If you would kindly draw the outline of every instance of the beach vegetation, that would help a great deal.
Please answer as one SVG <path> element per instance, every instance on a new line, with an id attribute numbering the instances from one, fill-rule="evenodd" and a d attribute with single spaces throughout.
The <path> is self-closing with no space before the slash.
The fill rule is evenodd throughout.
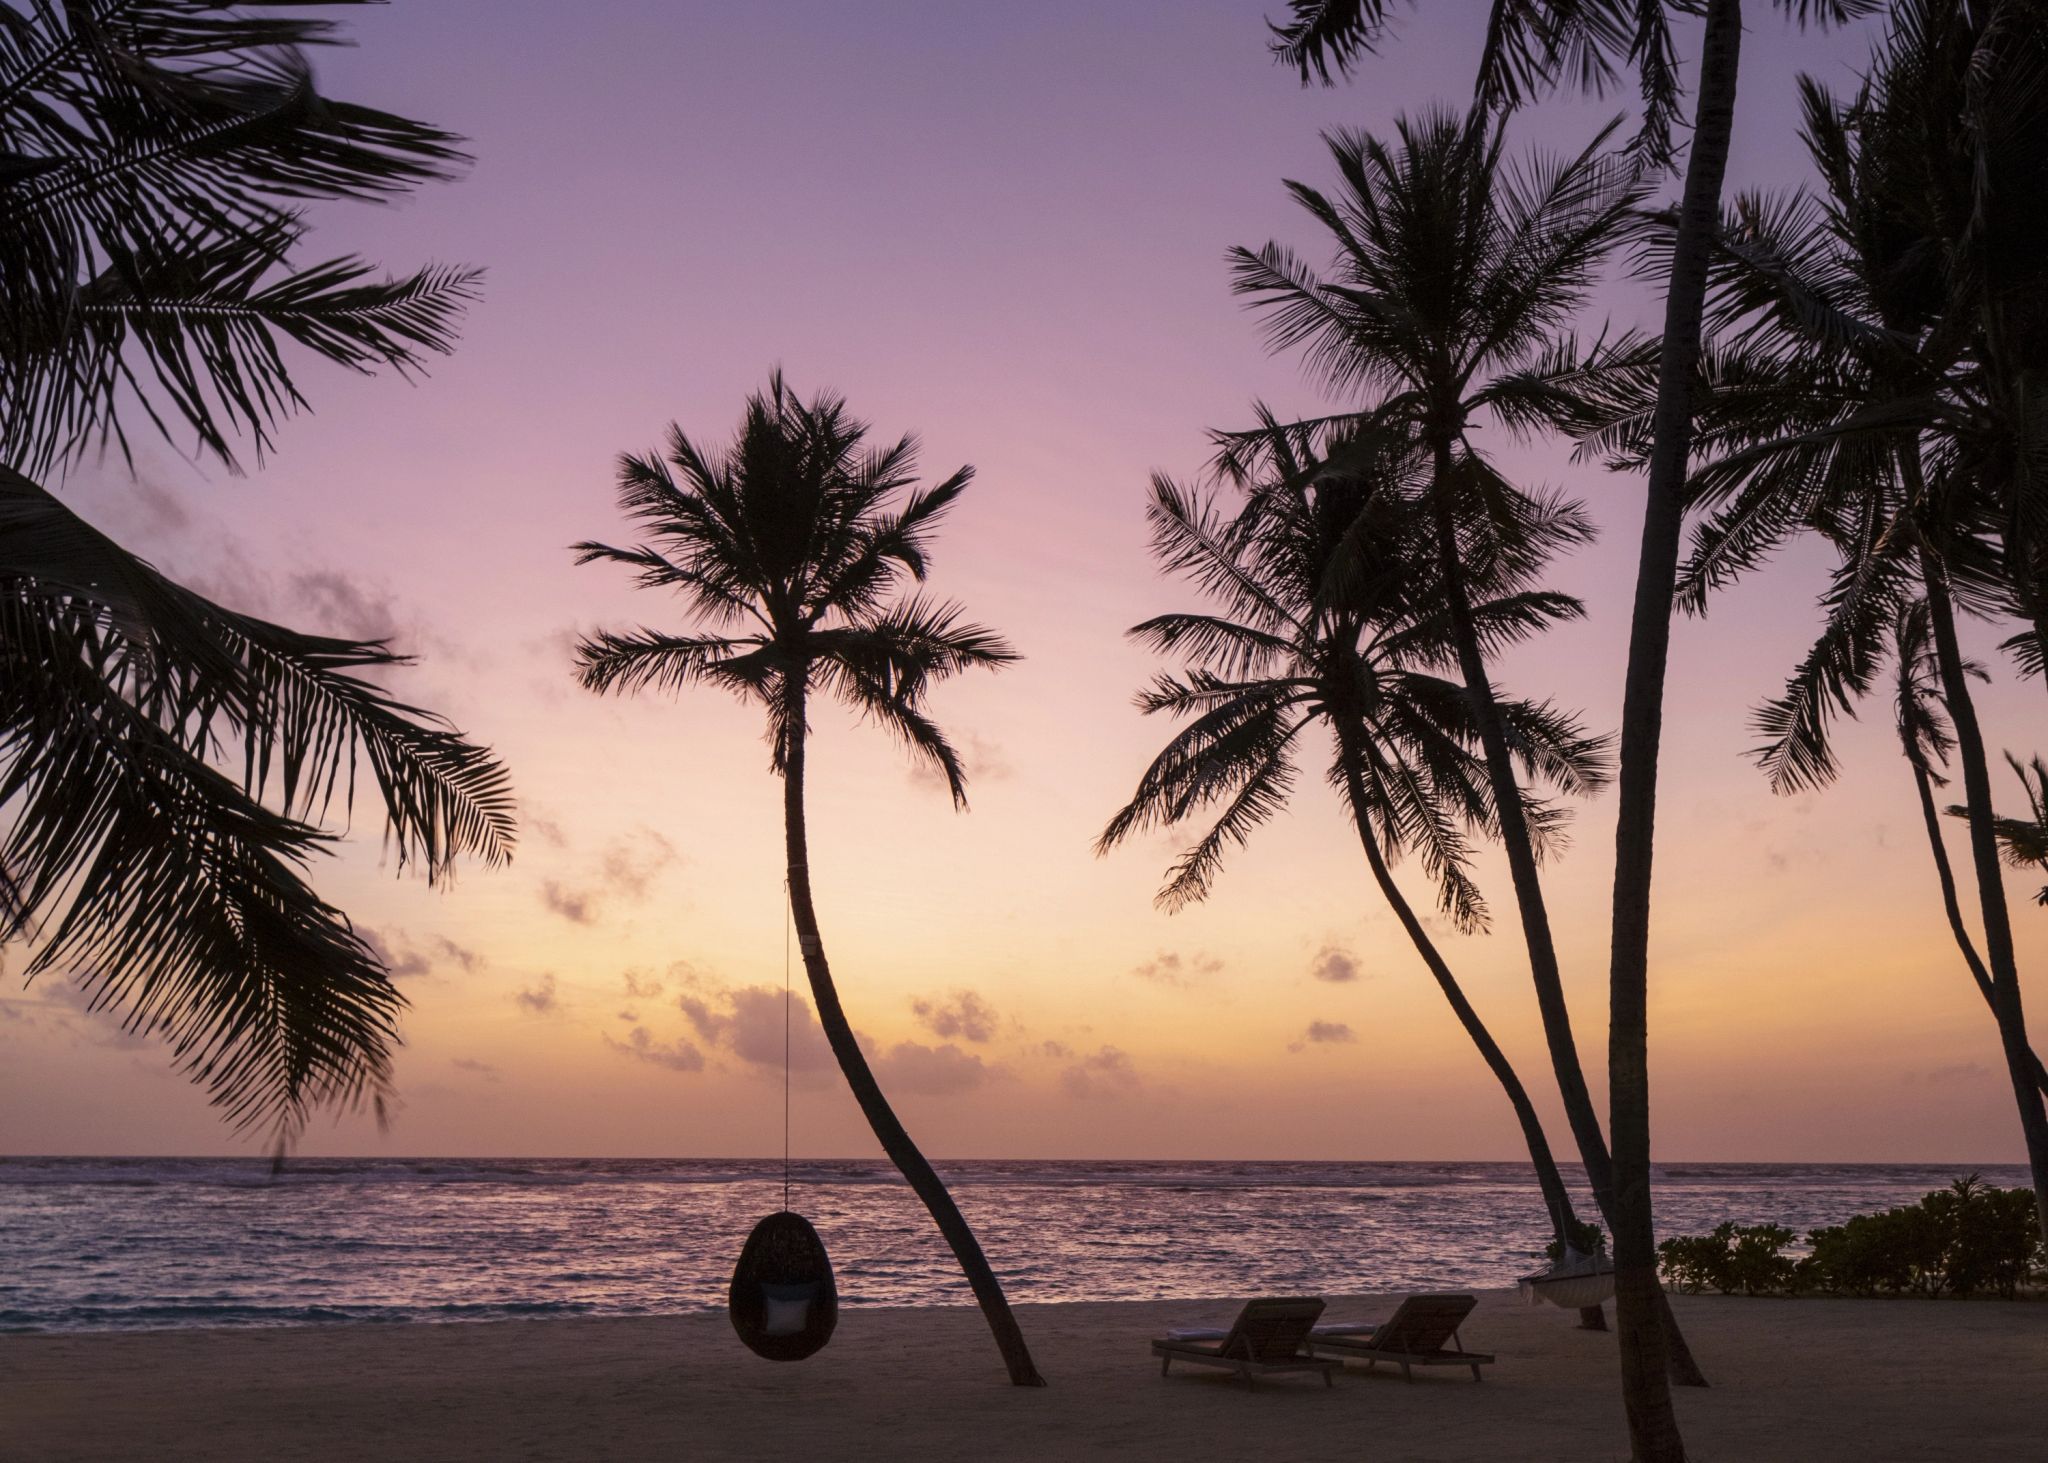
<path id="1" fill-rule="evenodd" d="M 1741 1293 L 1751 1295 L 1778 1293 L 1791 1286 L 1798 1270 L 1794 1259 L 1783 1253 L 1784 1247 L 1799 1238 L 1794 1231 L 1774 1224 L 1740 1225 L 1727 1220 L 1705 1235 L 1673 1237 L 1658 1244 L 1660 1269 L 1667 1283 L 1684 1293 L 1697 1294 L 1710 1287 L 1724 1294 Z"/>
<path id="2" fill-rule="evenodd" d="M 2048 1278 L 2048 1251 L 2040 1244 L 2034 1192 L 1988 1185 L 1973 1173 L 1917 1201 L 1807 1232 L 1804 1253 L 1788 1253 L 1798 1237 L 1783 1225 L 1722 1223 L 1706 1235 L 1672 1237 L 1659 1245 L 1660 1266 L 1666 1282 L 1689 1294 L 1711 1288 L 1723 1294 L 1966 1297 L 1987 1294 L 2013 1300 L 2031 1281 Z"/>

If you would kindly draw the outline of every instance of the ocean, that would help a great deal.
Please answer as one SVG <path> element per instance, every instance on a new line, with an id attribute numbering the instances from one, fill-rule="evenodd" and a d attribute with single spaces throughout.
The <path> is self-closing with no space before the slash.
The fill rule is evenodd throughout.
<path id="1" fill-rule="evenodd" d="M 294 1161 L 275 1178 L 264 1160 L 0 1158 L 0 1331 L 58 1331 L 673 1314 L 722 1308 L 732 1265 L 753 1222 L 782 1205 L 781 1161 L 375 1159 Z M 982 1161 L 938 1164 L 1014 1301 L 1041 1302 L 1501 1287 L 1535 1267 L 1548 1233 L 1531 1170 L 1515 1163 Z M 972 1297 L 922 1207 L 885 1161 L 799 1161 L 789 1196 L 826 1239 L 846 1305 L 968 1305 Z M 1726 1218 L 1806 1229 L 1915 1198 L 1971 1170 L 2004 1187 L 2027 1184 L 2021 1166 L 1669 1164 L 1656 1171 L 1660 1232 L 1697 1233 Z"/>

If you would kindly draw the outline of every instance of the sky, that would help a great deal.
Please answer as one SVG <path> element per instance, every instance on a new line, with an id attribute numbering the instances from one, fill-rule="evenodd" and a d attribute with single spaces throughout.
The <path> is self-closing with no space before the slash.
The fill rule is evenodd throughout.
<path id="1" fill-rule="evenodd" d="M 1228 289 L 1224 249 L 1281 239 L 1320 259 L 1324 247 L 1281 180 L 1329 181 L 1319 129 L 1387 129 L 1398 114 L 1469 95 L 1479 8 L 1431 3 L 1347 86 L 1305 90 L 1266 57 L 1260 0 L 1049 0 L 1029 6 L 818 0 L 776 5 L 409 0 L 346 17 L 358 47 L 315 58 L 327 91 L 433 121 L 469 137 L 473 168 L 396 206 L 323 208 L 310 247 L 409 268 L 431 259 L 488 269 L 457 351 L 417 384 L 302 366 L 313 412 L 285 426 L 272 459 L 239 478 L 161 445 L 72 473 L 67 500 L 130 547 L 224 602 L 316 631 L 391 634 L 420 660 L 391 684 L 503 755 L 520 796 L 520 849 L 509 869 L 466 866 L 444 891 L 390 866 L 370 804 L 314 881 L 385 950 L 408 1001 L 394 1121 L 316 1118 L 305 1154 L 757 1156 L 780 1150 L 784 951 L 779 799 L 756 711 L 716 696 L 596 698 L 572 680 L 574 638 L 598 626 L 682 626 L 680 607 L 571 560 L 569 543 L 626 536 L 611 499 L 616 454 L 653 448 L 670 422 L 719 443 L 777 364 L 801 391 L 836 388 L 881 436 L 916 430 L 930 478 L 971 461 L 978 478 L 938 540 L 933 585 L 1017 642 L 1021 664 L 943 687 L 933 708 L 968 754 L 972 807 L 964 815 L 875 728 L 823 711 L 810 750 L 811 859 L 824 937 L 847 1009 L 911 1132 L 933 1156 L 1511 1159 L 1525 1156 L 1509 1108 L 1368 880 L 1354 834 L 1317 778 L 1229 864 L 1205 905 L 1168 917 L 1151 900 L 1179 839 L 1147 837 L 1099 860 L 1092 842 L 1168 732 L 1129 703 L 1157 666 L 1122 630 L 1195 597 L 1150 567 L 1142 512 L 1151 471 L 1199 477 L 1209 428 L 1246 424 L 1255 398 L 1298 414 L 1332 407 L 1294 359 L 1274 358 Z M 1666 710 L 1651 989 L 1654 1142 L 1663 1159 L 2016 1162 L 2023 1150 L 1992 1023 L 1948 939 L 1908 776 L 1881 704 L 1843 730 L 1844 775 L 1827 793 L 1776 798 L 1746 757 L 1749 712 L 1804 652 L 1826 559 L 1802 547 L 1677 629 Z M 53 975 L 24 988 L 13 949 L 0 988 L 0 1153 L 252 1153 L 153 1043 L 125 1035 Z M 1616 724 L 1642 484 L 1571 460 L 1558 443 L 1500 444 L 1504 466 L 1584 498 L 1603 533 L 1554 573 L 1590 613 L 1502 663 L 1500 681 Z M 1805 176 L 1792 88 L 1800 70 L 1846 88 L 1872 33 L 1803 34 L 1752 5 L 1730 185 L 1790 188 Z M 1613 801 L 1587 803 L 1546 881 L 1588 1075 L 1601 1092 Z M 1502 863 L 1484 859 L 1496 932 L 1437 939 L 1567 1149 Z M 799 1155 L 876 1152 L 803 1006 L 794 1043 L 792 1135 Z M 1516 123 L 1516 146 L 1576 150 L 1627 97 L 1552 102 Z M 1979 702 L 1993 748 L 2039 750 L 2041 688 L 2001 674 Z M 2048 966 L 2048 916 L 2010 879 L 2024 972 Z M 1617 277 L 1587 316 L 1654 325 L 1656 295 Z"/>

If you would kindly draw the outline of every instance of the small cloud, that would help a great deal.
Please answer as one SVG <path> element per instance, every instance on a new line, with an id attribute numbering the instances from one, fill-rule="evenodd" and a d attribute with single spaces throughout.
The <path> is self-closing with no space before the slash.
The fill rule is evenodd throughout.
<path id="1" fill-rule="evenodd" d="M 640 999 L 652 999 L 660 996 L 664 988 L 662 982 L 637 970 L 627 970 L 623 978 L 625 992 L 630 997 Z"/>
<path id="2" fill-rule="evenodd" d="M 593 925 L 604 905 L 614 901 L 638 904 L 647 898 L 657 877 L 680 860 L 675 848 L 660 832 L 644 827 L 628 837 L 615 840 L 604 853 L 596 869 L 572 885 L 553 878 L 544 882 L 541 893 L 542 902 L 549 910 L 579 925 Z"/>
<path id="3" fill-rule="evenodd" d="M 1043 1055 L 1056 1060 L 1070 1058 L 1073 1054 L 1073 1048 L 1061 1041 L 1053 1039 L 1048 1039 L 1040 1043 L 1038 1050 Z"/>
<path id="4" fill-rule="evenodd" d="M 605 1033 L 602 1038 L 610 1048 L 637 1060 L 678 1072 L 692 1073 L 702 1071 L 706 1058 L 697 1047 L 682 1038 L 666 1043 L 657 1042 L 643 1026 L 636 1025 L 629 1031 L 626 1041 L 621 1041 Z"/>
<path id="5" fill-rule="evenodd" d="M 1184 989 L 1223 970 L 1223 962 L 1216 957 L 1200 954 L 1185 958 L 1178 952 L 1163 952 L 1152 960 L 1134 967 L 1132 973 L 1140 978 L 1156 984 Z"/>
<path id="6" fill-rule="evenodd" d="M 552 1014 L 558 1007 L 556 977 L 551 973 L 546 973 L 537 984 L 519 991 L 514 998 L 519 1005 L 531 1014 L 540 1015 Z"/>
<path id="7" fill-rule="evenodd" d="M 829 1045 L 807 999 L 791 994 L 785 1014 L 785 993 L 764 985 L 722 991 L 710 1000 L 688 995 L 678 998 L 678 1006 L 703 1042 L 755 1067 L 781 1069 L 785 1058 L 785 1042 L 791 1072 L 813 1075 L 831 1070 L 836 1065 Z"/>
<path id="8" fill-rule="evenodd" d="M 601 866 L 601 876 L 607 891 L 636 902 L 645 899 L 654 880 L 679 860 L 675 848 L 662 834 L 650 828 L 642 828 L 630 837 L 616 841 L 605 852 Z"/>
<path id="9" fill-rule="evenodd" d="M 296 573 L 287 582 L 287 596 L 294 608 L 303 613 L 311 625 L 323 632 L 367 640 L 388 640 L 394 637 L 399 627 L 392 596 L 387 592 L 371 590 L 351 575 L 338 570 L 319 570 Z"/>
<path id="10" fill-rule="evenodd" d="M 988 1080 L 993 1070 L 979 1055 L 967 1052 L 949 1041 L 935 1047 L 906 1040 L 891 1047 L 878 1063 L 878 1078 L 890 1089 L 925 1095 L 955 1095 L 978 1087 Z"/>
<path id="11" fill-rule="evenodd" d="M 499 1081 L 499 1069 L 491 1063 L 469 1058 L 456 1058 L 451 1060 L 451 1065 L 457 1069 L 482 1076 L 491 1082 Z"/>
<path id="12" fill-rule="evenodd" d="M 1008 781 L 1014 774 L 1014 769 L 1002 745 L 977 733 L 970 732 L 957 745 L 957 750 L 968 784 Z M 944 793 L 949 791 L 945 775 L 926 759 L 920 758 L 907 764 L 907 775 L 913 785 Z"/>
<path id="13" fill-rule="evenodd" d="M 595 921 L 595 897 L 588 892 L 570 890 L 553 880 L 547 880 L 542 887 L 542 903 L 551 911 L 576 924 L 589 925 Z"/>
<path id="14" fill-rule="evenodd" d="M 522 808 L 522 830 L 531 832 L 543 843 L 555 848 L 566 848 L 568 841 L 566 833 L 558 822 L 539 813 Z"/>
<path id="15" fill-rule="evenodd" d="M 1358 1036 L 1348 1023 L 1316 1020 L 1310 1023 L 1303 1037 L 1289 1044 L 1288 1051 L 1299 1053 L 1309 1044 L 1341 1044 L 1356 1043 Z"/>
<path id="16" fill-rule="evenodd" d="M 1363 972 L 1360 963 L 1352 953 L 1336 945 L 1326 945 L 1311 962 L 1310 972 L 1313 978 L 1319 981 L 1336 984 L 1352 983 L 1362 978 Z"/>
<path id="17" fill-rule="evenodd" d="M 994 1037 L 998 1023 L 997 1013 L 981 996 L 971 990 L 957 990 L 943 1000 L 918 998 L 912 1001 L 912 1009 L 918 1020 L 934 1034 L 942 1038 L 960 1038 L 973 1043 L 987 1043 Z"/>
<path id="18" fill-rule="evenodd" d="M 184 503 L 169 489 L 144 477 L 131 478 L 127 485 L 130 510 L 139 525 L 149 530 L 150 537 L 181 534 L 193 525 L 192 516 Z"/>
<path id="19" fill-rule="evenodd" d="M 1105 1045 L 1092 1054 L 1082 1056 L 1062 1073 L 1061 1086 L 1069 1096 L 1083 1099 L 1113 1096 L 1131 1091 L 1140 1085 L 1140 1078 L 1128 1054 L 1116 1047 Z"/>
<path id="20" fill-rule="evenodd" d="M 73 981 L 48 976 L 29 988 L 32 997 L 39 996 L 50 1006 L 58 1010 L 51 1025 L 53 1030 L 67 1034 L 75 1041 L 116 1050 L 135 1051 L 155 1046 L 154 1040 L 142 1031 L 130 1029 L 122 1023 L 122 1008 L 113 1002 L 94 1009 L 94 995 Z M 76 1013 L 77 1020 L 65 1013 Z"/>
<path id="21" fill-rule="evenodd" d="M 474 973 L 484 962 L 479 953 L 443 936 L 436 936 L 432 943 L 436 954 L 459 965 L 465 973 Z"/>
<path id="22" fill-rule="evenodd" d="M 451 963 L 460 966 L 465 973 L 473 973 L 485 963 L 478 953 L 443 936 L 432 936 L 424 950 L 414 944 L 403 931 L 394 931 L 388 936 L 367 927 L 359 927 L 358 932 L 393 980 L 430 978 L 435 975 L 437 967 Z"/>
<path id="23" fill-rule="evenodd" d="M 1981 1062 L 1972 1061 L 1943 1066 L 1926 1072 L 1926 1080 L 1933 1083 L 1945 1083 L 1974 1081 L 1990 1076 L 1990 1069 Z"/>
<path id="24" fill-rule="evenodd" d="M 403 941 L 400 935 L 395 941 L 368 927 L 359 927 L 358 934 L 393 981 L 423 976 L 430 973 L 431 965 L 426 956 Z"/>

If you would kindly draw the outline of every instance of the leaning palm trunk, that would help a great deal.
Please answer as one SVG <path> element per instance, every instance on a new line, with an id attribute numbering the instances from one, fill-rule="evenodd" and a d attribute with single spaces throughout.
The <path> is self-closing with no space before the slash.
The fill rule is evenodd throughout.
<path id="1" fill-rule="evenodd" d="M 1613 1188 L 1610 1156 L 1579 1058 L 1534 852 L 1502 722 L 1475 627 L 1462 567 L 1455 508 L 1451 501 L 1452 449 L 1448 436 L 1434 444 L 1436 482 L 1432 496 L 1438 555 L 1459 661 L 1488 772 L 1500 836 L 1507 856 L 1546 1041 L 1564 1106 L 1590 1185 L 1603 1211 L 1611 1207 Z"/>
<path id="2" fill-rule="evenodd" d="M 1945 914 L 1959 951 L 1979 991 L 1995 1019 L 1998 1009 L 1998 999 L 1990 976 L 1971 938 L 1961 910 L 1956 881 L 1943 838 L 1929 770 L 1918 758 L 1909 753 L 1922 815 L 1942 895 Z M 2048 1068 L 2030 1048 L 2029 1054 L 2034 1084 L 2044 1095 L 2048 1095 Z"/>
<path id="3" fill-rule="evenodd" d="M 1920 558 L 1943 689 L 1963 774 L 1972 862 L 1978 887 L 1993 1010 L 2018 1108 L 2037 1202 L 2036 1213 L 2044 1243 L 2048 1245 L 2048 1111 L 2037 1083 L 2034 1055 L 2026 1034 L 2013 939 L 1994 829 L 1988 765 L 1957 635 L 1948 587 L 1931 555 L 1923 549 Z"/>
<path id="4" fill-rule="evenodd" d="M 832 1051 L 875 1137 L 930 1213 L 969 1282 L 1001 1352 L 1013 1386 L 1045 1386 L 999 1282 L 949 1191 L 909 1136 L 886 1099 L 856 1039 L 837 994 L 823 948 L 809 882 L 804 802 L 805 688 L 800 678 L 792 677 L 785 734 L 783 775 L 788 886 L 793 919 L 816 1012 Z"/>
<path id="5" fill-rule="evenodd" d="M 1569 1124 L 1598 1207 L 1611 1232 L 1615 1223 L 1612 1160 L 1577 1050 L 1534 849 L 1506 735 L 1474 621 L 1462 563 L 1455 510 L 1451 500 L 1453 462 L 1451 441 L 1446 435 L 1432 445 L 1436 483 L 1433 495 L 1438 557 L 1460 665 L 1481 742 L 1503 846 L 1506 852 L 1547 1046 Z M 1672 1380 L 1683 1386 L 1708 1385 L 1665 1298 L 1660 1298 L 1660 1313 Z"/>
<path id="6" fill-rule="evenodd" d="M 1702 45 L 1696 119 L 1670 267 L 1637 583 L 1633 605 L 1619 749 L 1619 786 L 1610 963 L 1609 1084 L 1615 1191 L 1613 1221 L 1623 1391 L 1634 1463 L 1681 1463 L 1686 1456 L 1669 1392 L 1651 1197 L 1647 1009 L 1648 951 L 1658 752 L 1692 430 L 1693 400 L 1709 264 L 1731 136 L 1739 66 L 1742 18 L 1740 0 L 1709 0 Z"/>
<path id="7" fill-rule="evenodd" d="M 1506 1093 L 1520 1125 L 1561 1252 L 1571 1244 L 1577 1221 L 1569 1194 L 1536 1111 L 1517 1073 L 1472 1005 L 1396 883 L 1372 835 L 1366 793 L 1353 756 L 1345 755 L 1347 788 L 1353 816 L 1374 881 L 1445 996 L 1459 1022 Z M 1605 1330 L 1604 1316 L 1598 1305 L 1581 1310 L 1584 1328 Z"/>

